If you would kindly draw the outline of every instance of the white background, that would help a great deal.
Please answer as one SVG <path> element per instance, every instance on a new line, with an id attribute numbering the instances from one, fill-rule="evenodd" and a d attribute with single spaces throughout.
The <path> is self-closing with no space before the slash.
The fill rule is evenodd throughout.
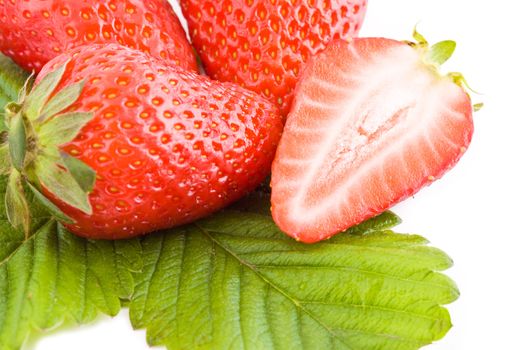
<path id="1" fill-rule="evenodd" d="M 428 347 L 429 350 L 490 349 L 524 349 L 525 315 L 525 230 L 523 222 L 525 203 L 524 167 L 525 159 L 525 48 L 524 4 L 517 0 L 490 1 L 486 0 L 370 0 L 367 18 L 360 36 L 383 36 L 398 39 L 409 39 L 413 26 L 420 21 L 419 29 L 432 42 L 447 39 L 457 40 L 458 48 L 454 57 L 444 68 L 464 73 L 472 87 L 484 94 L 472 99 L 485 102 L 485 108 L 475 116 L 476 131 L 472 145 L 458 166 L 444 178 L 394 209 L 404 220 L 400 231 L 423 234 L 436 246 L 447 252 L 455 261 L 455 267 L 447 272 L 460 285 L 461 298 L 450 306 L 454 327 L 442 341 Z M 39 350 L 86 349 L 111 350 L 119 349 L 134 350 L 147 350 L 144 331 L 132 331 L 125 311 L 115 319 L 102 321 L 94 325 L 58 332 L 28 347 Z"/>

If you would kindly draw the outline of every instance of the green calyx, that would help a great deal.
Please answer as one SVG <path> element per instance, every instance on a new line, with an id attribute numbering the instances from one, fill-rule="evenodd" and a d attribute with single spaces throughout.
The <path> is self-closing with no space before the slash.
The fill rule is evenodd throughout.
<path id="1" fill-rule="evenodd" d="M 405 42 L 409 45 L 420 52 L 424 63 L 439 75 L 442 76 L 439 72 L 442 65 L 450 59 L 454 53 L 456 48 L 456 42 L 451 40 L 441 41 L 435 44 L 430 45 L 424 36 L 420 33 L 418 31 L 416 26 L 413 31 L 413 37 L 416 42 Z M 453 72 L 446 74 L 446 77 L 466 91 L 470 91 L 477 94 L 468 84 L 464 76 L 458 72 Z M 478 103 L 473 105 L 473 110 L 476 112 L 483 108 L 483 103 Z"/>
<path id="2" fill-rule="evenodd" d="M 456 42 L 449 40 L 441 41 L 431 46 L 426 39 L 422 34 L 418 32 L 417 27 L 415 27 L 413 33 L 413 37 L 416 42 L 407 41 L 406 43 L 414 48 L 419 51 L 422 55 L 424 63 L 438 70 L 441 66 L 450 59 L 455 51 L 456 47 Z"/>
<path id="3" fill-rule="evenodd" d="M 43 188 L 68 205 L 89 215 L 93 212 L 89 200 L 89 194 L 94 188 L 96 174 L 87 164 L 61 151 L 59 147 L 75 139 L 80 131 L 93 117 L 93 113 L 71 112 L 64 112 L 78 100 L 84 87 L 84 82 L 75 83 L 54 93 L 63 77 L 68 63 L 66 63 L 47 75 L 30 91 L 31 78 L 29 78 L 19 95 L 19 101 L 6 104 L 4 122 L 0 129 L 0 175 L 10 175 L 5 200 L 7 216 L 11 224 L 29 234 L 30 224 L 30 213 L 25 191 L 30 191 L 35 199 L 39 201 L 52 216 L 67 224 L 74 222 L 43 194 Z"/>

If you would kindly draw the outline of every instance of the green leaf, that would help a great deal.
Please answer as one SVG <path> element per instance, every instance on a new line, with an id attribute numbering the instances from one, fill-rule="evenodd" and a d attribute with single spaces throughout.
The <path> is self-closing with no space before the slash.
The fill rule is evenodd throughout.
<path id="1" fill-rule="evenodd" d="M 88 193 L 83 190 L 71 173 L 67 171 L 65 166 L 60 166 L 60 159 L 55 159 L 45 156 L 39 156 L 35 163 L 35 173 L 42 185 L 49 191 L 65 203 L 80 210 L 89 215 L 92 213 L 92 208 L 88 197 Z"/>
<path id="2" fill-rule="evenodd" d="M 27 183 L 28 188 L 32 191 L 35 199 L 40 202 L 41 205 L 48 210 L 51 215 L 63 223 L 68 224 L 74 223 L 74 220 L 61 211 L 57 206 L 48 199 L 36 188 L 31 184 Z"/>
<path id="3" fill-rule="evenodd" d="M 21 244 L 0 262 L 0 349 L 4 350 L 19 349 L 30 333 L 36 330 L 44 331 L 52 329 L 64 322 L 85 323 L 91 322 L 101 313 L 113 316 L 119 312 L 122 306 L 121 298 L 129 298 L 133 291 L 132 271 L 138 271 L 141 267 L 141 247 L 137 240 L 119 242 L 105 241 L 92 241 L 75 237 L 52 220 L 43 226 L 29 239 Z"/>
<path id="4" fill-rule="evenodd" d="M 41 117 L 43 121 L 53 116 L 71 106 L 75 102 L 77 101 L 84 87 L 84 81 L 71 85 L 63 89 L 59 92 L 44 106 Z"/>
<path id="5" fill-rule="evenodd" d="M 346 232 L 350 234 L 357 234 L 364 235 L 370 232 L 383 230 L 387 230 L 401 223 L 401 219 L 395 214 L 389 211 L 387 211 L 379 215 L 347 230 Z"/>
<path id="6" fill-rule="evenodd" d="M 130 298 L 134 289 L 133 273 L 139 272 L 143 265 L 141 245 L 139 239 L 119 241 L 91 241 L 74 236 L 48 218 L 42 219 L 44 212 L 28 192 L 28 202 L 33 210 L 32 215 L 34 224 L 30 238 L 26 240 L 21 232 L 15 231 L 7 221 L 3 204 L 4 200 L 0 201 L 0 350 L 18 350 L 30 333 L 41 336 L 43 331 L 50 330 L 63 323 L 87 323 L 92 321 L 101 313 L 113 316 L 118 313 L 125 300 Z M 0 177 L 0 196 L 2 200 L 6 189 L 6 177 Z"/>
<path id="7" fill-rule="evenodd" d="M 11 168 L 11 163 L 8 144 L 0 144 L 0 176 L 8 174 Z"/>
<path id="8" fill-rule="evenodd" d="M 23 231 L 15 229 L 9 222 L 7 218 L 7 211 L 5 205 L 5 195 L 8 184 L 8 178 L 5 176 L 0 176 L 0 261 L 4 260 L 5 258 L 21 244 L 23 243 L 26 238 Z M 28 205 L 31 211 L 31 224 L 30 235 L 40 228 L 44 222 L 49 221 L 49 215 L 38 203 L 33 197 L 31 191 L 25 191 Z"/>
<path id="9" fill-rule="evenodd" d="M 61 153 L 62 158 L 65 164 L 69 171 L 75 179 L 80 186 L 84 192 L 90 193 L 94 188 L 95 183 L 96 179 L 96 172 L 89 166 L 85 163 L 79 159 L 73 157 L 66 153 Z"/>
<path id="10" fill-rule="evenodd" d="M 22 115 L 18 114 L 13 119 L 10 125 L 9 135 L 8 138 L 10 155 L 12 164 L 16 169 L 20 171 L 24 168 L 24 164 L 26 153 L 27 140 L 26 139 L 26 130 L 24 121 Z"/>
<path id="11" fill-rule="evenodd" d="M 47 75 L 36 85 L 32 91 L 27 97 L 25 104 L 26 108 L 25 112 L 28 118 L 33 121 L 39 118 L 44 107 L 50 97 L 60 82 L 64 74 L 68 62 L 67 62 Z"/>
<path id="12" fill-rule="evenodd" d="M 18 99 L 17 103 L 23 103 L 32 90 L 35 79 L 36 74 L 37 73 L 33 72 L 31 74 L 26 80 L 23 85 L 20 89 L 18 95 Z"/>
<path id="13" fill-rule="evenodd" d="M 60 146 L 73 140 L 84 126 L 94 117 L 93 113 L 79 112 L 73 112 L 56 116 L 40 126 L 38 133 L 42 146 Z"/>
<path id="14" fill-rule="evenodd" d="M 0 112 L 0 133 L 6 133 L 8 131 L 8 128 L 6 123 L 4 114 Z M 4 134 L 6 135 L 8 134 Z"/>
<path id="15" fill-rule="evenodd" d="M 5 206 L 8 220 L 14 228 L 22 229 L 26 236 L 29 236 L 30 226 L 30 210 L 25 196 L 25 192 L 22 183 L 22 178 L 20 174 L 17 170 L 13 169 L 10 175 L 5 195 Z"/>
<path id="16" fill-rule="evenodd" d="M 435 44 L 431 47 L 427 53 L 426 57 L 427 61 L 428 61 L 438 66 L 440 66 L 450 59 L 454 52 L 456 48 L 456 44 L 454 41 L 446 40 L 447 41 L 442 41 Z"/>
<path id="17" fill-rule="evenodd" d="M 0 110 L 2 112 L 7 103 L 18 100 L 18 96 L 21 88 L 23 87 L 25 82 L 28 78 L 29 74 L 23 70 L 10 59 L 2 54 L 0 54 Z"/>
<path id="18" fill-rule="evenodd" d="M 3 112 L 6 105 L 12 102 L 18 101 L 18 96 L 29 76 L 26 72 L 19 67 L 9 58 L 0 53 L 0 132 L 7 131 L 7 126 L 5 116 Z"/>
<path id="19" fill-rule="evenodd" d="M 185 227 L 146 237 L 143 241 L 145 267 L 142 272 L 136 275 L 136 292 L 130 304 L 130 317 L 135 328 L 146 328 L 149 345 L 166 345 L 170 349 L 365 349 L 417 349 L 444 336 L 451 326 L 448 311 L 442 306 L 455 300 L 459 296 L 455 284 L 439 271 L 449 268 L 453 262 L 442 251 L 427 246 L 427 241 L 419 236 L 397 234 L 387 229 L 399 221 L 391 212 L 352 230 L 360 234 L 342 234 L 330 240 L 313 245 L 304 245 L 286 237 L 266 214 L 227 211 Z"/>

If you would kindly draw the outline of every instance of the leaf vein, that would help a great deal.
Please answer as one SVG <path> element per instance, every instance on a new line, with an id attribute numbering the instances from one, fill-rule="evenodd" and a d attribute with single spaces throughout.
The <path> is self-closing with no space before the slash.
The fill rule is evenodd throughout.
<path id="1" fill-rule="evenodd" d="M 299 309 L 310 317 L 329 333 L 334 337 L 338 339 L 349 348 L 351 348 L 348 344 L 333 331 L 330 327 L 320 320 L 313 314 L 287 293 L 287 292 L 280 288 L 263 275 L 257 268 L 239 257 L 237 254 L 217 240 L 207 231 L 201 226 L 197 223 L 194 223 L 195 226 L 211 240 L 214 242 L 226 252 L 236 259 L 243 266 L 249 267 L 254 273 L 266 283 L 270 285 L 274 289 L 298 307 Z"/>
<path id="2" fill-rule="evenodd" d="M 387 307 L 386 306 L 367 304 L 363 305 L 363 304 L 348 303 L 342 302 L 330 302 L 316 301 L 302 300 L 301 303 L 308 305 L 317 305 L 336 306 L 340 306 L 352 308 L 363 309 L 373 309 L 388 312 L 404 314 L 417 318 L 420 318 L 432 321 L 439 321 L 442 319 L 439 317 L 433 317 L 420 313 Z M 437 303 L 435 306 L 439 306 Z"/>
<path id="3" fill-rule="evenodd" d="M 450 289 L 446 284 L 442 284 L 425 281 L 423 281 L 416 279 L 405 278 L 395 275 L 363 269 L 356 268 L 352 267 L 334 266 L 293 265 L 280 265 L 262 264 L 256 266 L 259 268 L 282 269 L 306 269 L 321 270 L 350 271 L 359 272 L 364 274 L 373 275 L 380 277 L 384 279 L 391 279 L 403 282 L 407 282 L 413 284 L 419 284 L 425 286 L 443 288 Z M 431 270 L 428 270 L 429 273 L 435 273 Z"/>

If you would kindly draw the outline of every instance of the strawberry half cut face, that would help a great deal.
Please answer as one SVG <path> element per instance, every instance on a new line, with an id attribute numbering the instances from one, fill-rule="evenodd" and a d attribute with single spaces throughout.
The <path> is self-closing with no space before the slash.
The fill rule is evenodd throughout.
<path id="1" fill-rule="evenodd" d="M 295 99 L 273 166 L 272 183 L 272 211 L 274 219 L 283 231 L 302 242 L 314 242 L 327 238 L 384 211 L 438 178 L 457 163 L 468 147 L 473 133 L 472 106 L 470 98 L 454 75 L 441 76 L 438 70 L 440 64 L 448 53 L 439 52 L 450 48 L 429 48 L 426 42 L 413 44 L 380 38 L 354 39 L 351 43 L 338 41 L 310 62 L 306 68 L 297 87 Z"/>

